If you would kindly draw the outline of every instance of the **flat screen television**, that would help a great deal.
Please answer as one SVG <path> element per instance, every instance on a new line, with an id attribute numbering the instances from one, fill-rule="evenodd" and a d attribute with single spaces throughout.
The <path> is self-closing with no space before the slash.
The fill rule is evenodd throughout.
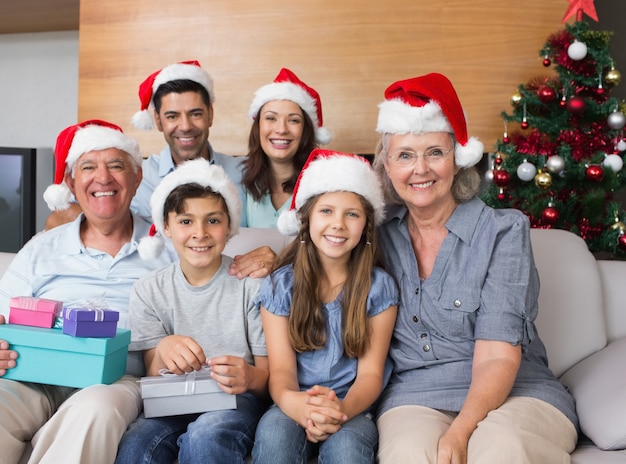
<path id="1" fill-rule="evenodd" d="M 46 218 L 49 213 L 43 199 L 43 190 L 53 182 L 53 172 L 54 160 L 51 148 L 44 148 L 0 147 L 0 251 L 7 252 L 16 252 L 36 233 L 44 227 Z"/>

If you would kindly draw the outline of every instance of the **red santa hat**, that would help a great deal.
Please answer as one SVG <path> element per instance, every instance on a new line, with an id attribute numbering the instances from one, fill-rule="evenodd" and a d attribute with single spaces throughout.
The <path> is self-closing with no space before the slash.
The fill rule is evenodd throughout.
<path id="1" fill-rule="evenodd" d="M 254 119 L 263 105 L 269 101 L 280 100 L 288 100 L 298 104 L 303 111 L 307 114 L 312 121 L 315 128 L 315 135 L 317 143 L 323 145 L 328 144 L 332 138 L 330 133 L 327 128 L 323 127 L 322 107 L 319 95 L 314 89 L 308 86 L 297 77 L 293 72 L 283 67 L 272 83 L 266 85 L 258 89 L 254 96 L 248 112 L 250 118 Z"/>
<path id="2" fill-rule="evenodd" d="M 67 127 L 58 135 L 55 148 L 55 169 L 54 184 L 48 186 L 43 195 L 44 199 L 51 210 L 63 210 L 69 208 L 71 197 L 71 193 L 64 180 L 66 173 L 70 173 L 74 177 L 73 170 L 76 162 L 82 154 L 92 151 L 103 150 L 111 148 L 116 148 L 129 154 L 137 166 L 141 166 L 142 160 L 137 142 L 133 139 L 125 135 L 119 126 L 102 120 L 88 120 L 81 123 Z"/>
<path id="3" fill-rule="evenodd" d="M 155 189 L 151 197 L 150 202 L 153 223 L 149 236 L 141 239 L 138 248 L 138 252 L 143 259 L 154 259 L 162 252 L 164 245 L 164 208 L 166 200 L 174 189 L 185 184 L 196 184 L 204 188 L 208 187 L 223 198 L 228 209 L 230 230 L 229 239 L 238 233 L 239 229 L 241 213 L 241 203 L 237 189 L 221 166 L 213 164 L 201 157 L 190 161 L 186 161 L 162 179 Z"/>
<path id="4" fill-rule="evenodd" d="M 191 80 L 203 86 L 207 90 L 212 104 L 215 100 L 213 88 L 213 80 L 209 74 L 201 67 L 198 61 L 192 61 L 185 61 L 167 66 L 153 73 L 149 76 L 140 84 L 139 91 L 139 96 L 141 104 L 141 109 L 132 117 L 132 124 L 137 128 L 143 130 L 150 130 L 155 128 L 154 118 L 152 110 L 154 109 L 153 96 L 159 86 L 165 83 L 176 80 Z"/>
<path id="5" fill-rule="evenodd" d="M 380 224 L 384 218 L 384 203 L 382 190 L 379 179 L 366 159 L 357 155 L 328 150 L 314 149 L 311 153 L 298 177 L 294 189 L 290 210 L 282 212 L 277 221 L 277 228 L 283 235 L 297 235 L 302 223 L 298 217 L 298 212 L 308 199 L 316 195 L 330 192 L 345 191 L 356 193 L 365 198 L 374 208 L 376 225 Z"/>
<path id="6" fill-rule="evenodd" d="M 468 138 L 466 119 L 460 102 L 456 92 L 449 79 L 437 72 L 426 75 L 396 82 L 390 85 L 385 92 L 385 101 L 379 105 L 378 121 L 376 131 L 380 133 L 401 134 L 413 133 L 418 134 L 433 132 L 448 132 L 454 134 L 457 142 L 455 149 L 455 163 L 461 167 L 469 167 L 478 163 L 482 159 L 484 147 L 482 143 L 474 137 Z"/>

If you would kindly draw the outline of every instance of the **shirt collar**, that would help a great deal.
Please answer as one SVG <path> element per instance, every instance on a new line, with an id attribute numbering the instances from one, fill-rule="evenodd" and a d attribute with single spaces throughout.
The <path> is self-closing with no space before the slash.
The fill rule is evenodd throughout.
<path id="1" fill-rule="evenodd" d="M 80 254 L 85 248 L 80 239 L 80 225 L 84 218 L 84 214 L 80 213 L 78 217 L 73 221 L 67 224 L 63 233 L 65 239 L 58 241 L 58 249 L 59 254 L 75 255 Z M 133 221 L 133 232 L 130 244 L 131 245 L 130 252 L 134 251 L 137 247 L 140 240 L 144 237 L 148 235 L 151 224 L 140 216 L 132 213 Z"/>
<path id="2" fill-rule="evenodd" d="M 160 153 L 159 162 L 159 169 L 158 174 L 161 179 L 174 170 L 175 168 L 174 162 L 171 154 L 170 147 L 166 146 Z M 207 141 L 208 150 L 211 164 L 214 162 L 213 150 L 209 142 Z"/>
<path id="3" fill-rule="evenodd" d="M 466 202 L 458 204 L 454 211 L 446 223 L 446 228 L 452 233 L 459 237 L 464 243 L 469 244 L 475 232 L 482 211 L 486 206 L 484 202 L 476 197 Z M 405 227 L 407 211 L 406 205 L 390 205 L 387 211 L 387 222 L 396 221 L 398 228 Z"/>

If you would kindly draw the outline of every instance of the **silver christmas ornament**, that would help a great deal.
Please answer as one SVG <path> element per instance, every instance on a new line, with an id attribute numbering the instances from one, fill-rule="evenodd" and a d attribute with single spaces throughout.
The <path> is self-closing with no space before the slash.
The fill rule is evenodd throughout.
<path id="1" fill-rule="evenodd" d="M 546 168 L 549 172 L 553 174 L 557 174 L 561 172 L 565 169 L 565 161 L 561 156 L 557 155 L 551 155 L 546 161 Z"/>
<path id="2" fill-rule="evenodd" d="M 612 129 L 617 130 L 621 130 L 625 126 L 626 122 L 626 116 L 622 112 L 618 111 L 614 111 L 608 116 L 607 121 L 607 125 Z"/>
<path id="3" fill-rule="evenodd" d="M 608 167 L 615 173 L 620 172 L 623 166 L 623 161 L 621 156 L 614 154 L 610 154 L 605 157 L 602 163 L 604 167 Z"/>
<path id="4" fill-rule="evenodd" d="M 517 170 L 517 174 L 520 179 L 527 182 L 534 179 L 537 172 L 535 165 L 525 160 L 523 163 L 518 166 Z"/>

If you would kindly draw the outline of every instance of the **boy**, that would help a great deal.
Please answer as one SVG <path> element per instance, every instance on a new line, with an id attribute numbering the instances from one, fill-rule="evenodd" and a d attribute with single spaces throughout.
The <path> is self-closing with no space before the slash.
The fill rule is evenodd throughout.
<path id="1" fill-rule="evenodd" d="M 232 259 L 222 254 L 228 239 L 238 232 L 241 203 L 237 191 L 223 169 L 202 159 L 186 162 L 163 179 L 151 197 L 152 218 L 158 233 L 170 238 L 180 260 L 140 280 L 133 288 L 130 303 L 131 350 L 143 351 L 147 374 L 156 375 L 164 368 L 177 374 L 199 370 L 208 364 L 212 377 L 224 392 L 237 395 L 237 409 L 168 417 L 146 419 L 142 416 L 133 423 L 122 439 L 116 463 L 153 462 L 173 462 L 177 457 L 181 464 L 192 462 L 236 463 L 244 461 L 252 446 L 256 425 L 266 406 L 268 371 L 267 355 L 259 311 L 255 303 L 262 280 L 249 278 L 239 279 L 227 273 Z M 139 251 L 147 256 L 151 245 L 160 244 L 160 238 L 156 236 L 143 239 Z"/>

